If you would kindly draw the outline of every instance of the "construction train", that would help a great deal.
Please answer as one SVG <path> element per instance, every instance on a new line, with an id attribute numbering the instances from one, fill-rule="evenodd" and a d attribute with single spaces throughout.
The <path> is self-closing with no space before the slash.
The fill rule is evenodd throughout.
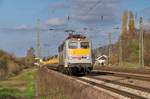
<path id="1" fill-rule="evenodd" d="M 88 73 L 93 69 L 92 60 L 92 44 L 90 40 L 85 36 L 78 34 L 69 34 L 69 35 L 58 48 L 58 55 L 56 55 L 49 57 L 48 58 L 43 60 L 42 64 L 44 65 L 42 66 L 47 66 L 49 68 L 54 68 L 62 72 L 69 74 L 84 73 Z"/>

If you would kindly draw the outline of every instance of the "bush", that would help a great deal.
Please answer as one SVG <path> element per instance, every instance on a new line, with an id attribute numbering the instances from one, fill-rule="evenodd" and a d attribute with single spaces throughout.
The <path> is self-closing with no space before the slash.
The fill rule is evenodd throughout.
<path id="1" fill-rule="evenodd" d="M 21 61 L 24 60 L 23 58 L 20 62 L 20 59 L 18 59 L 14 56 L 4 51 L 0 50 L 0 79 L 3 79 L 12 74 L 18 74 L 19 72 L 20 71 L 25 68 L 25 61 Z"/>

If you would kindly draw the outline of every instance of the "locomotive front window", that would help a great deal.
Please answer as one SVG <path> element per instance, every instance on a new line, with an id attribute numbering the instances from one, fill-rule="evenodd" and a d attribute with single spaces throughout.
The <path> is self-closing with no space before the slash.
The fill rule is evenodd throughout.
<path id="1" fill-rule="evenodd" d="M 81 42 L 81 48 L 89 48 L 89 42 Z"/>
<path id="2" fill-rule="evenodd" d="M 70 49 L 74 49 L 78 48 L 78 43 L 76 42 L 69 42 L 69 47 Z"/>

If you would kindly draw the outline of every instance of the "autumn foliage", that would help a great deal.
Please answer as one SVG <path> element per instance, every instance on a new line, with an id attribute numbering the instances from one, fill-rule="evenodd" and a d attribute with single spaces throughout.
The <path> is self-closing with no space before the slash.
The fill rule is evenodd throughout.
<path id="1" fill-rule="evenodd" d="M 140 43 L 139 36 L 140 30 L 136 28 L 135 27 L 135 18 L 133 13 L 131 12 L 133 11 L 126 11 L 123 13 L 122 20 L 122 32 L 120 37 L 122 40 L 122 53 L 123 61 L 125 62 L 129 62 L 138 63 L 139 59 L 139 41 Z M 144 59 L 145 65 L 150 66 L 150 62 L 147 60 L 150 59 L 150 55 L 149 53 L 150 49 L 150 45 L 147 43 L 150 42 L 150 31 L 143 30 L 144 36 Z M 138 24 L 137 22 L 136 24 Z"/>
<path id="2" fill-rule="evenodd" d="M 2 50 L 0 50 L 0 80 L 3 79 L 4 79 L 13 74 L 17 74 L 22 70 L 26 68 L 32 67 L 33 65 L 34 60 L 34 56 L 30 54 L 29 53 L 29 51 L 33 51 L 31 50 L 27 51 L 27 53 L 30 55 L 25 56 L 27 57 L 22 57 L 18 58 L 13 55 L 6 52 Z"/>

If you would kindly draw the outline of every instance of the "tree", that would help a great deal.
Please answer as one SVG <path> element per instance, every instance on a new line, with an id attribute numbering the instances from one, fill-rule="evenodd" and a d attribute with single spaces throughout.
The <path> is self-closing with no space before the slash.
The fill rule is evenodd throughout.
<path id="1" fill-rule="evenodd" d="M 30 66 L 33 65 L 34 61 L 35 54 L 33 53 L 35 52 L 34 47 L 33 49 L 32 47 L 28 49 L 27 52 L 25 60 L 26 65 Z"/>
<path id="2" fill-rule="evenodd" d="M 127 33 L 128 29 L 127 31 L 128 18 L 129 12 L 127 9 L 126 12 L 125 10 L 122 16 L 122 21 L 121 34 L 119 42 L 120 42 L 119 45 L 120 43 L 119 53 L 120 51 L 119 55 L 120 59 L 119 57 L 121 63 L 125 58 L 126 56 L 125 50 L 126 51 L 125 49 L 127 49 L 127 44 L 128 38 Z"/>
<path id="3" fill-rule="evenodd" d="M 30 47 L 32 48 L 29 48 L 27 51 L 27 55 L 25 56 L 30 57 L 34 57 L 35 56 L 34 52 L 35 52 L 34 48 Z"/>
<path id="4" fill-rule="evenodd" d="M 122 29 L 121 33 L 123 34 L 127 33 L 127 29 L 128 19 L 128 11 L 126 11 L 128 10 L 124 11 L 122 18 Z"/>
<path id="5" fill-rule="evenodd" d="M 134 37 L 135 31 L 135 27 L 134 16 L 132 12 L 133 11 L 129 11 L 129 24 L 128 25 L 129 29 L 128 33 L 129 32 L 131 37 Z"/>
<path id="6" fill-rule="evenodd" d="M 127 61 L 131 60 L 129 58 L 132 53 L 132 59 L 136 60 L 137 58 L 137 53 L 136 53 L 138 49 L 137 47 L 138 47 L 137 43 L 137 39 L 134 38 L 136 38 L 135 33 L 135 25 L 134 16 L 132 12 L 133 11 L 126 11 L 128 10 L 124 11 L 122 18 L 122 29 L 121 33 L 122 32 L 120 37 L 121 41 L 120 44 L 122 51 L 122 59 L 123 61 Z M 135 49 L 132 48 L 134 45 Z M 128 25 L 128 29 L 127 27 Z"/>

